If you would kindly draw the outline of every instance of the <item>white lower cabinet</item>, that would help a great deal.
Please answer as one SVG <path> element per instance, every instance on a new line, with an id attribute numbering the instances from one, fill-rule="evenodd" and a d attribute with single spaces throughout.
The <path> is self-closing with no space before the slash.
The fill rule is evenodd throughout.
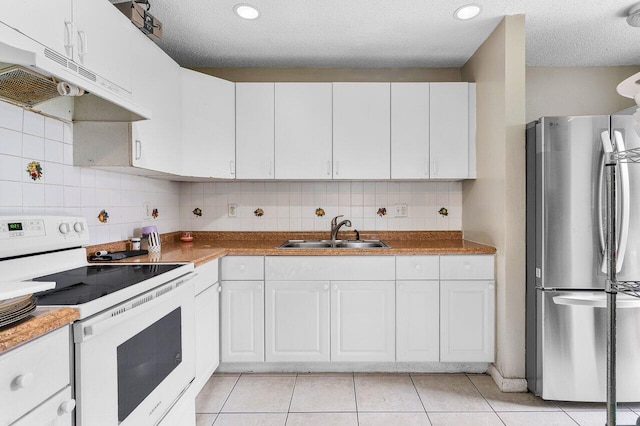
<path id="1" fill-rule="evenodd" d="M 494 281 L 440 281 L 440 291 L 441 323 L 440 330 L 441 337 L 440 344 L 440 362 L 494 362 L 495 290 Z"/>
<path id="2" fill-rule="evenodd" d="M 395 361 L 395 281 L 331 281 L 331 361 Z"/>
<path id="3" fill-rule="evenodd" d="M 329 361 L 329 281 L 266 281 L 265 308 L 265 357 L 268 362 L 284 361 L 289 362 L 316 362 Z"/>
<path id="4" fill-rule="evenodd" d="M 263 281 L 221 281 L 221 362 L 259 362 L 264 361 L 264 296 Z"/>
<path id="5" fill-rule="evenodd" d="M 414 281 L 396 281 L 396 357 L 398 362 L 438 362 L 440 357 L 439 348 L 440 319 L 439 304 L 439 284 L 438 280 L 426 281 Z"/>

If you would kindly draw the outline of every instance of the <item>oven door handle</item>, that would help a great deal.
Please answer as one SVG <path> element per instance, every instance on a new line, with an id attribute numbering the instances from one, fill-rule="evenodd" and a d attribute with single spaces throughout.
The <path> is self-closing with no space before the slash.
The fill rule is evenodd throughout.
<path id="1" fill-rule="evenodd" d="M 79 322 L 74 324 L 74 343 L 80 343 L 85 342 L 92 338 L 101 334 L 148 311 L 158 304 L 166 300 L 165 295 L 169 293 L 175 298 L 174 291 L 183 289 L 184 285 L 199 275 L 195 272 L 191 272 L 186 275 L 140 295 L 133 299 L 106 312 L 104 317 L 96 318 L 95 322 L 90 321 L 86 322 Z M 192 294 L 195 289 L 191 286 Z"/>

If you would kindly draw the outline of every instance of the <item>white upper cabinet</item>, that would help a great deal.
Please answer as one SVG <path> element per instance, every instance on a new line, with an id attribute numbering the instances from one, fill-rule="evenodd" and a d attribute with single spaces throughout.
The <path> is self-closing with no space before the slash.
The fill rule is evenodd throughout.
<path id="1" fill-rule="evenodd" d="M 430 99 L 429 87 L 430 83 L 391 83 L 391 179 L 429 179 L 429 165 Z"/>
<path id="2" fill-rule="evenodd" d="M 390 179 L 390 83 L 333 83 L 333 179 Z"/>
<path id="3" fill-rule="evenodd" d="M 275 83 L 275 162 L 276 166 L 275 175 L 277 179 L 331 179 L 332 143 L 332 83 Z"/>
<path id="4" fill-rule="evenodd" d="M 178 145 L 182 155 L 182 167 L 181 174 L 186 176 L 222 178 L 231 179 L 235 177 L 235 84 L 229 81 L 183 68 L 180 72 L 181 76 L 181 100 L 182 109 L 181 138 L 182 144 Z"/>
<path id="5" fill-rule="evenodd" d="M 19 4 L 12 0 L 0 0 L 0 8 L 2 12 L 0 16 L 0 22 L 19 31 L 29 37 L 45 45 L 52 50 L 68 58 L 72 58 L 73 54 L 72 46 L 74 41 L 74 36 L 72 24 L 72 12 L 73 8 L 71 0 L 50 0 L 46 1 L 36 0 L 21 0 Z"/>
<path id="6" fill-rule="evenodd" d="M 131 48 L 131 35 L 138 31 L 122 13 L 109 2 L 102 0 L 73 0 L 73 22 L 76 40 L 75 39 L 74 60 L 95 73 L 130 92 L 132 88 L 132 75 L 140 71 L 133 67 L 134 52 Z M 153 73 L 145 77 L 152 78 Z"/>
<path id="7" fill-rule="evenodd" d="M 236 83 L 236 146 L 237 164 L 236 179 L 274 179 L 274 83 Z"/>
<path id="8" fill-rule="evenodd" d="M 475 168 L 473 164 L 475 160 L 475 85 L 464 82 L 459 83 L 430 83 L 430 178 L 435 179 L 459 179 L 475 177 Z M 470 91 L 474 92 L 470 98 Z"/>

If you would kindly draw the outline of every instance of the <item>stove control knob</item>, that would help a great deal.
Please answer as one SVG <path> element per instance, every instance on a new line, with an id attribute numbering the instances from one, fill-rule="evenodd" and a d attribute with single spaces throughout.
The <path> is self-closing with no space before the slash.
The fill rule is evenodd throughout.
<path id="1" fill-rule="evenodd" d="M 64 235 L 69 233 L 71 229 L 70 230 L 70 225 L 67 223 L 62 223 L 59 225 L 59 229 L 60 233 Z"/>
<path id="2" fill-rule="evenodd" d="M 73 226 L 75 232 L 80 233 L 82 233 L 84 230 L 84 226 L 82 222 L 76 222 Z"/>

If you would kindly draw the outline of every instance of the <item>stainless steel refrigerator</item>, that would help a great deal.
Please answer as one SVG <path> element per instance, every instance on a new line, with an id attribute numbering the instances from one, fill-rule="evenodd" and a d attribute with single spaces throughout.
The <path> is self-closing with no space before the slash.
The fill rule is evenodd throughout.
<path id="1" fill-rule="evenodd" d="M 526 126 L 527 194 L 526 364 L 526 377 L 530 391 L 548 400 L 579 401 L 589 402 L 606 401 L 606 296 L 604 292 L 606 269 L 603 265 L 604 249 L 605 182 L 603 166 L 603 143 L 612 143 L 616 149 L 640 148 L 640 139 L 634 130 L 635 120 L 629 115 L 604 116 L 544 117 Z M 618 173 L 620 177 L 617 191 L 620 204 L 618 222 L 619 280 L 640 280 L 640 164 L 620 164 Z M 618 305 L 617 388 L 619 402 L 640 401 L 640 299 L 620 296 Z"/>

